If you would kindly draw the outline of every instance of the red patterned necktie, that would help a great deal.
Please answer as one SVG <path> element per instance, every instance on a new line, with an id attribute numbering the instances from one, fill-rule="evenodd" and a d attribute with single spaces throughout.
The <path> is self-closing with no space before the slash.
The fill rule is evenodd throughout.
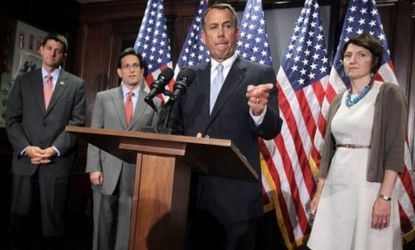
<path id="1" fill-rule="evenodd" d="M 129 126 L 131 122 L 133 115 L 133 109 L 132 96 L 134 96 L 134 92 L 130 91 L 129 90 L 127 97 L 127 99 L 125 105 L 125 110 L 126 120 L 127 126 Z"/>
<path id="2" fill-rule="evenodd" d="M 50 102 L 53 91 L 53 89 L 52 76 L 48 74 L 46 78 L 46 80 L 44 84 L 44 95 L 45 109 L 47 109 Z"/>

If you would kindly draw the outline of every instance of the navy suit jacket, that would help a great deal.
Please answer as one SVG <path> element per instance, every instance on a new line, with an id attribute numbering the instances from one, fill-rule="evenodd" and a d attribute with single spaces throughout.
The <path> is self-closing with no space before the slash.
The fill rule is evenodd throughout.
<path id="1" fill-rule="evenodd" d="M 246 96 L 247 86 L 251 84 L 276 83 L 275 73 L 272 68 L 251 62 L 237 56 L 226 78 L 211 114 L 209 114 L 210 72 L 211 64 L 208 62 L 195 67 L 196 77 L 187 90 L 187 94 L 179 98 L 173 109 L 171 120 L 173 129 L 184 135 L 195 136 L 200 133 L 211 138 L 231 139 L 259 174 L 261 173 L 259 159 L 258 136 L 267 139 L 273 139 L 280 131 L 282 121 L 279 116 L 277 101 L 277 92 L 276 87 L 271 91 L 266 113 L 263 122 L 257 127 L 249 113 L 248 100 Z M 261 190 L 261 182 L 250 182 L 221 177 L 200 175 L 199 180 L 196 208 L 205 209 L 216 218 L 224 223 L 241 221 L 261 215 L 263 210 Z"/>
<path id="2" fill-rule="evenodd" d="M 7 105 L 6 114 L 6 122 L 8 138 L 12 145 L 14 150 L 14 154 L 12 168 L 12 173 L 19 175 L 33 175 L 39 167 L 30 163 L 30 158 L 19 155 L 26 147 L 31 145 L 43 148 L 54 146 L 59 150 L 61 155 L 57 157 L 44 169 L 49 175 L 54 177 L 69 176 L 73 163 L 75 154 L 76 136 L 75 136 L 64 131 L 66 125 L 81 126 L 85 124 L 85 100 L 84 81 L 62 69 L 59 76 L 47 110 L 44 105 L 43 84 L 41 69 L 36 69 L 17 78 L 10 93 Z"/>

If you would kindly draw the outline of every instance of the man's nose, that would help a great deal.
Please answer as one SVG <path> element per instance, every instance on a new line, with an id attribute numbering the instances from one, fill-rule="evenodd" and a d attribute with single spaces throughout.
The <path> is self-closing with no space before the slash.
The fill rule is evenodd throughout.
<path id="1" fill-rule="evenodd" d="M 224 28 L 220 27 L 218 30 L 218 36 L 221 36 L 219 37 L 224 36 Z"/>

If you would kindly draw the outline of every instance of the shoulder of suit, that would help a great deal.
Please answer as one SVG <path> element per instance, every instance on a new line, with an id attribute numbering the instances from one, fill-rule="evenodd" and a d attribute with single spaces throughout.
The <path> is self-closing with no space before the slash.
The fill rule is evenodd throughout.
<path id="1" fill-rule="evenodd" d="M 272 69 L 272 67 L 267 65 L 262 64 L 245 59 L 241 57 L 238 57 L 239 62 L 242 65 L 244 65 L 248 67 L 252 67 L 260 69 Z M 238 62 L 238 61 L 234 61 L 237 62 Z"/>
<path id="2" fill-rule="evenodd" d="M 32 71 L 21 74 L 18 76 L 17 76 L 16 80 L 22 80 L 31 79 L 39 77 L 41 79 L 42 77 L 41 68 L 36 68 L 38 69 L 32 70 Z"/>
<path id="3" fill-rule="evenodd" d="M 193 66 L 187 67 L 190 69 L 192 69 L 196 71 L 196 72 L 199 71 L 206 69 L 210 63 L 211 62 L 203 62 L 203 63 Z"/>
<path id="4" fill-rule="evenodd" d="M 70 78 L 73 82 L 74 81 L 82 83 L 85 81 L 83 79 L 77 76 L 62 69 L 60 73 L 60 77 L 64 79 L 66 78 Z"/>
<path id="5" fill-rule="evenodd" d="M 114 94 L 118 95 L 120 92 L 120 87 L 115 87 L 110 89 L 104 90 L 97 92 L 97 95 L 105 96 L 116 95 Z"/>

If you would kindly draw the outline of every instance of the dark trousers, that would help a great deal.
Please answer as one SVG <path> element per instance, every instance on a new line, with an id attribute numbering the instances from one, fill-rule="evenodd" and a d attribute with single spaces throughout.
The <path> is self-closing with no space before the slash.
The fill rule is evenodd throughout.
<path id="1" fill-rule="evenodd" d="M 52 177 L 43 171 L 41 166 L 36 173 L 31 176 L 12 175 L 12 182 L 11 206 L 10 221 L 10 233 L 13 244 L 18 245 L 45 245 L 45 248 L 53 249 L 55 245 L 57 249 L 62 249 L 59 245 L 63 245 L 64 225 L 64 214 L 66 202 L 66 198 L 69 185 L 69 177 L 64 177 L 58 178 Z"/>
<path id="2" fill-rule="evenodd" d="M 224 250 L 255 250 L 256 228 L 257 220 L 256 218 L 233 223 L 222 223 L 217 220 L 205 210 L 198 210 L 193 212 L 193 213 L 189 219 L 188 238 L 188 249 L 193 250 L 203 250 L 207 249 Z"/>

